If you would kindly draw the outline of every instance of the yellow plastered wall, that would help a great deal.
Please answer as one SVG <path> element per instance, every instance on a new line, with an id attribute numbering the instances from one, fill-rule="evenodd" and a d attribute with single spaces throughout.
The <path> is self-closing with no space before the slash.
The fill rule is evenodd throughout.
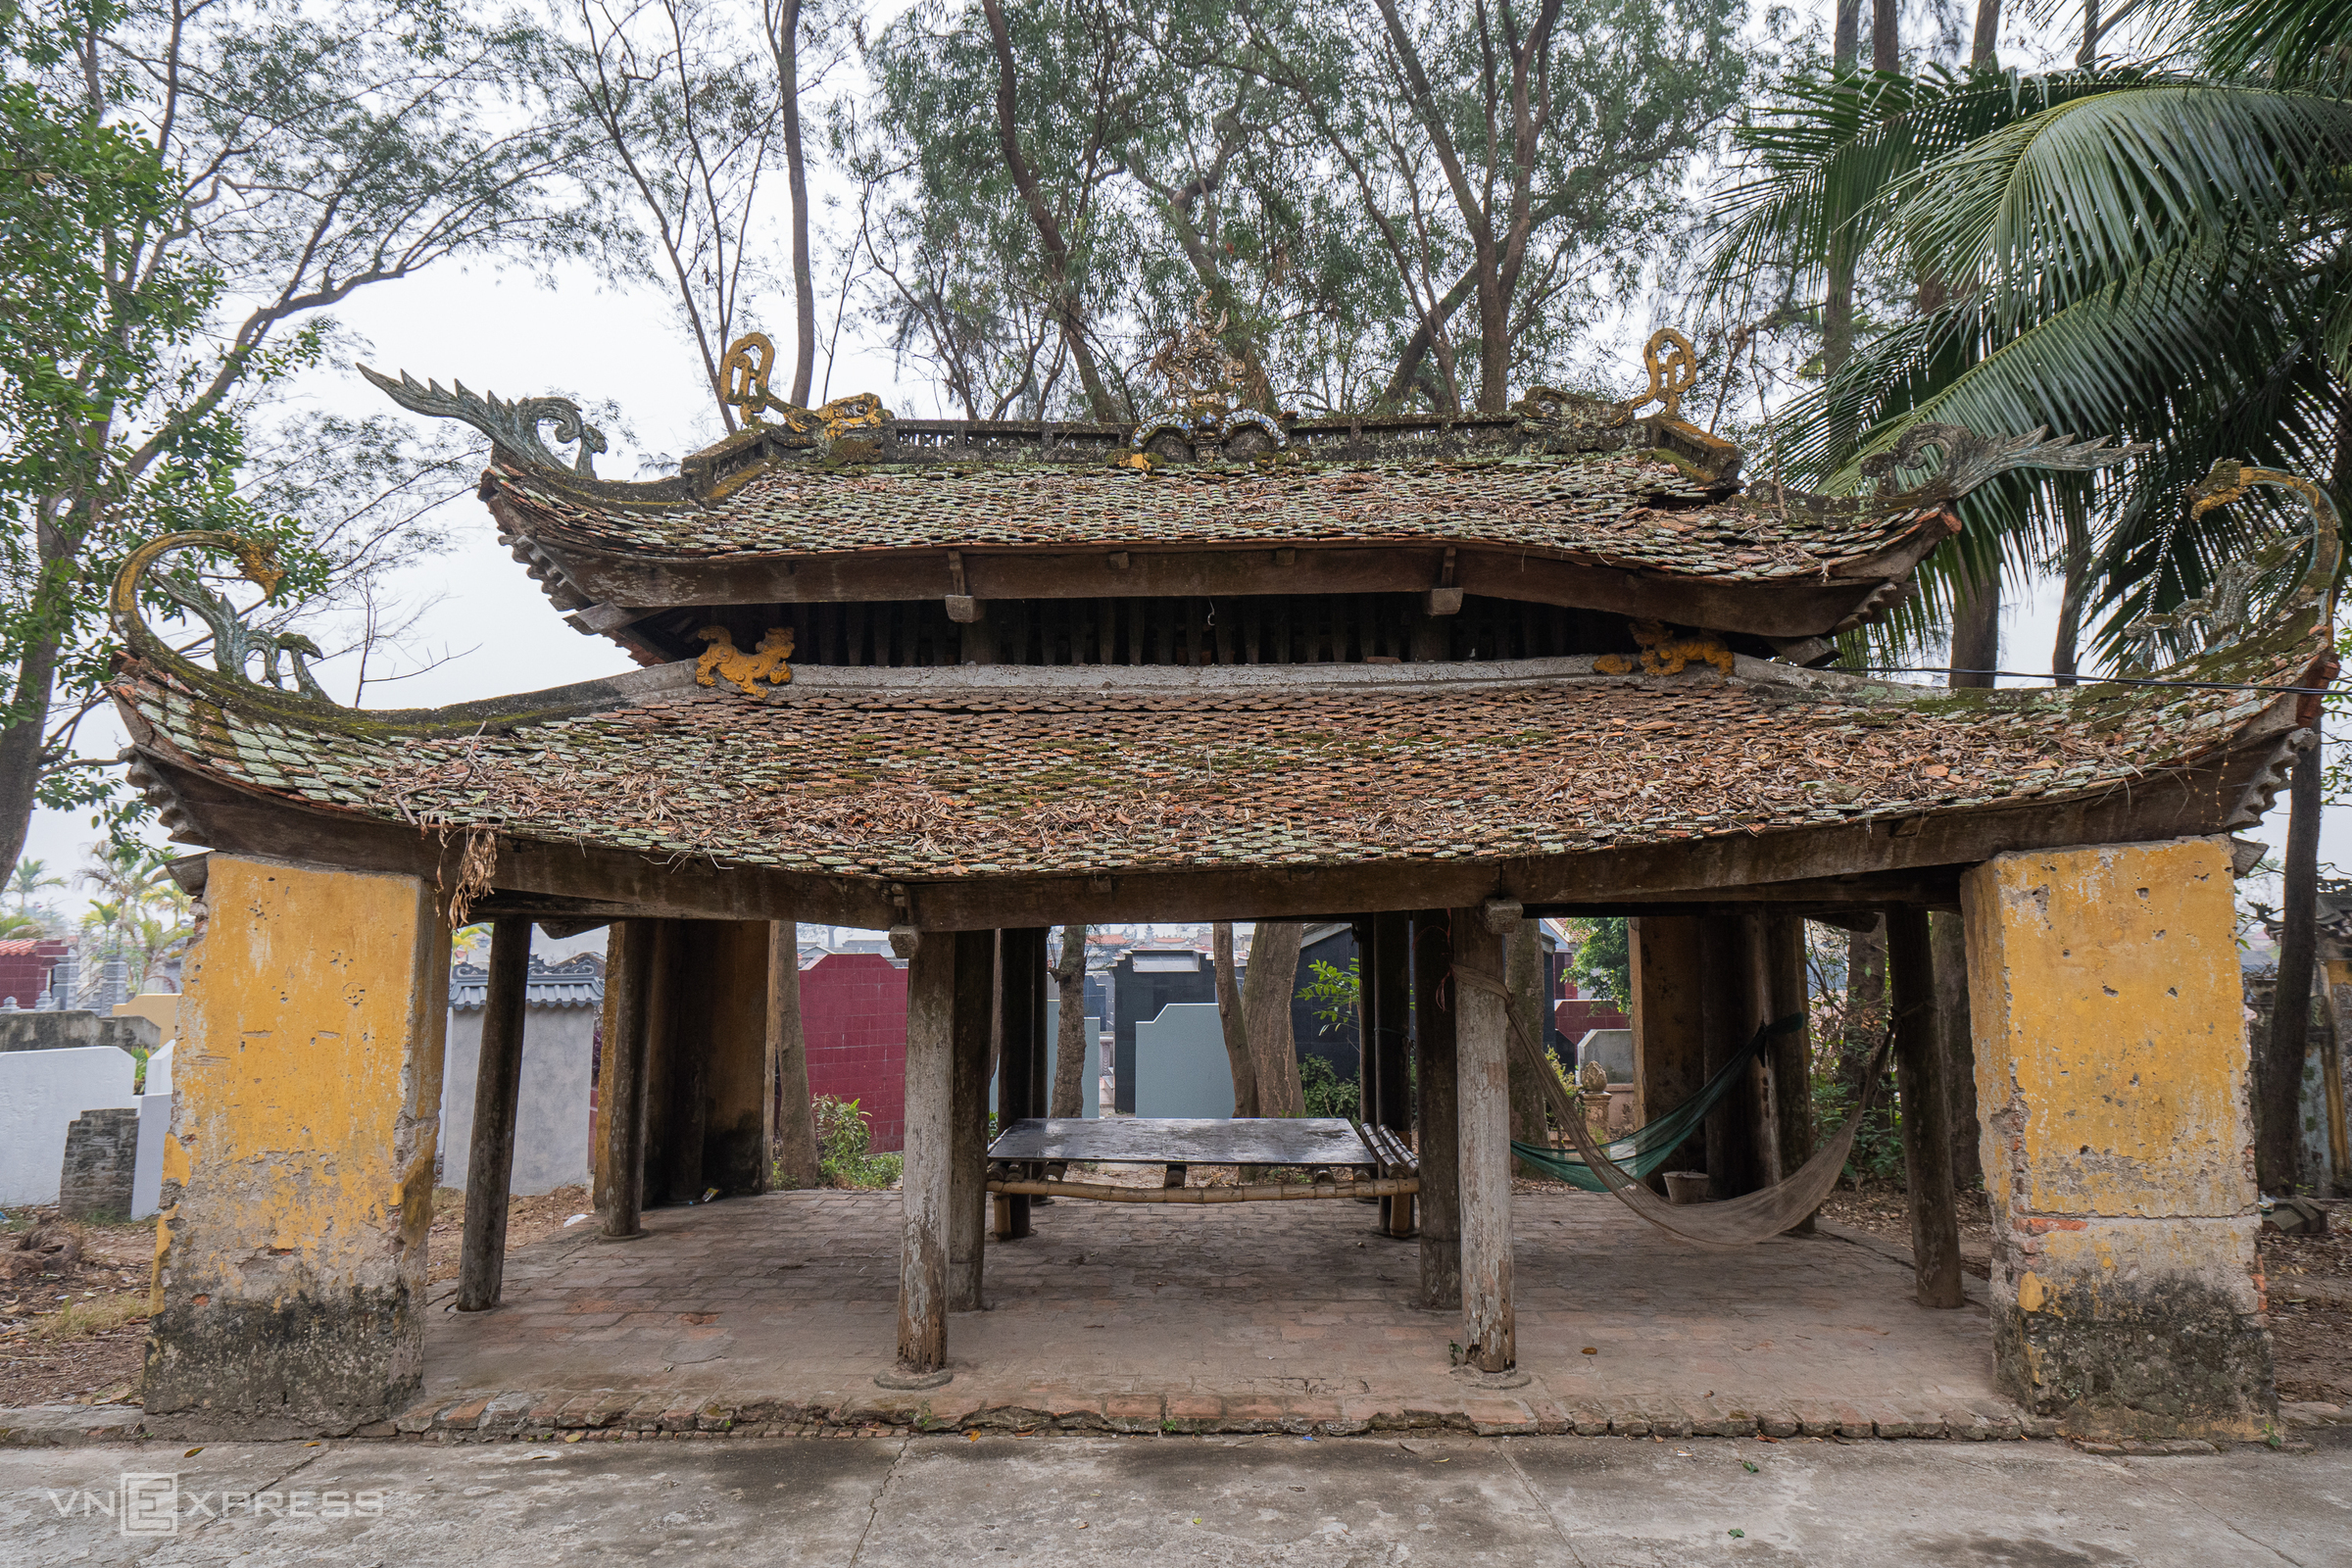
<path id="1" fill-rule="evenodd" d="M 2222 839 L 2185 840 L 2005 855 L 1977 867 L 1964 877 L 1972 1012 L 1986 1180 L 2007 1182 L 2010 1214 L 2127 1218 L 2239 1215 L 2254 1201 L 2246 1053 L 2229 845 Z"/>
<path id="2" fill-rule="evenodd" d="M 165 1152 L 165 1209 L 159 1217 L 159 1298 L 176 1301 L 218 1295 L 277 1300 L 290 1292 L 402 1284 L 421 1292 L 434 1165 L 447 1005 L 449 942 L 428 886 L 413 876 L 345 872 L 215 853 L 208 863 L 205 932 L 192 956 L 174 1065 L 175 1115 Z"/>

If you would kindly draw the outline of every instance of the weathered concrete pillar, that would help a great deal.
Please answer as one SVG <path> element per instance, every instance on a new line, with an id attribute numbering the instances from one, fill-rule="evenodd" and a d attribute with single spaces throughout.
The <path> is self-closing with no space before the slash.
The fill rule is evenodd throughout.
<path id="1" fill-rule="evenodd" d="M 1642 916 L 1629 919 L 1628 925 L 1638 1125 L 1652 1121 L 1695 1096 L 1704 1080 L 1703 962 L 1700 916 Z M 1647 1181 L 1654 1190 L 1664 1191 L 1663 1169 L 1704 1166 L 1703 1143 L 1696 1137 L 1686 1141 Z"/>
<path id="2" fill-rule="evenodd" d="M 947 1384 L 948 1225 L 950 1202 L 951 1085 L 956 1015 L 956 939 L 948 933 L 908 934 L 908 1003 L 905 1089 L 902 1272 L 896 1366 L 875 1380 L 884 1387 L 913 1389 Z"/>
<path id="3" fill-rule="evenodd" d="M 2027 1406 L 2080 1433 L 2254 1437 L 2276 1413 L 2272 1353 L 2258 1270 L 2247 1049 L 2234 931 L 2230 844 L 2218 838 L 1998 856 L 1962 879 L 1984 1162 L 1996 1225 L 1991 1287 L 1997 1373 Z"/>
<path id="4" fill-rule="evenodd" d="M 1462 1365 L 1475 1371 L 1497 1374 L 1511 1371 L 1515 1363 L 1515 1324 L 1512 1298 L 1511 1184 L 1508 1061 L 1509 998 L 1502 990 L 1504 941 L 1479 908 L 1452 910 L 1453 966 L 1455 985 L 1462 1327 Z"/>
<path id="5" fill-rule="evenodd" d="M 449 935 L 428 884 L 412 876 L 356 873 L 215 853 L 208 864 L 207 931 L 192 954 L 173 1068 L 178 1106 L 165 1155 L 158 1264 L 159 1309 L 151 1322 L 143 1398 L 151 1414 L 197 1412 L 250 1423 L 249 1430 L 344 1431 L 389 1420 L 414 1398 L 420 1384 L 425 1268 L 448 990 Z"/>
<path id="6" fill-rule="evenodd" d="M 1418 1208 L 1421 1306 L 1430 1309 L 1456 1310 L 1462 1300 L 1459 1214 L 1456 994 L 1450 978 L 1452 962 L 1449 910 L 1424 910 L 1412 916 L 1415 1049 L 1419 1091 L 1419 1123 L 1416 1148 L 1420 1179 Z"/>
<path id="7" fill-rule="evenodd" d="M 950 1165 L 948 1310 L 982 1310 L 986 1232 L 985 1153 L 990 1047 L 995 1023 L 997 934 L 993 929 L 927 936 L 925 942 L 954 946 L 956 960 L 951 1084 L 951 1129 L 946 1151 Z"/>
<path id="8" fill-rule="evenodd" d="M 814 1188 L 822 1182 L 820 1152 L 815 1141 L 802 1010 L 797 923 L 781 920 L 770 925 L 767 995 L 765 1109 L 769 1117 L 768 1153 L 786 1188 Z"/>

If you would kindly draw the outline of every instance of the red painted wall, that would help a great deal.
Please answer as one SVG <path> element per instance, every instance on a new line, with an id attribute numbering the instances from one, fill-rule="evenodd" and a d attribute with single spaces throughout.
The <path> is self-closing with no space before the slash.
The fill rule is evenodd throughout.
<path id="1" fill-rule="evenodd" d="M 832 954 L 801 972 L 802 1010 L 811 1094 L 858 1101 L 870 1119 L 872 1151 L 899 1152 L 903 1149 L 907 973 L 882 955 Z"/>
<path id="2" fill-rule="evenodd" d="M 0 996 L 13 998 L 21 1008 L 30 1009 L 37 1004 L 47 987 L 52 967 L 68 951 L 65 942 L 52 939 L 11 939 L 0 942 Z"/>
<path id="3" fill-rule="evenodd" d="M 1589 1031 L 1596 1029 L 1627 1029 L 1631 1027 L 1630 1019 L 1608 999 L 1588 999 L 1579 997 L 1577 987 L 1570 981 L 1564 984 L 1565 999 L 1555 1003 L 1554 1010 L 1557 1030 L 1573 1045 Z"/>

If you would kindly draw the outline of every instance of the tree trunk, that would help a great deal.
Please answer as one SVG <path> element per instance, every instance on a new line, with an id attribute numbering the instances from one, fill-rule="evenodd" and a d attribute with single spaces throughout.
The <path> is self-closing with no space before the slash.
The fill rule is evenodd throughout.
<path id="1" fill-rule="evenodd" d="M 766 1050 L 770 1074 L 769 1099 L 774 1120 L 769 1154 L 783 1183 L 793 1189 L 813 1189 L 822 1185 L 821 1155 L 814 1129 L 801 1004 L 797 922 L 779 921 L 771 924 Z"/>
<path id="2" fill-rule="evenodd" d="M 1243 996 L 1244 1020 L 1254 1070 L 1259 1115 L 1292 1118 L 1303 1114 L 1303 1096 L 1298 1072 L 1291 1010 L 1303 926 L 1298 921 L 1258 921 L 1255 926 Z"/>
<path id="3" fill-rule="evenodd" d="M 1531 918 L 1518 921 L 1504 941 L 1504 984 L 1512 995 L 1511 1010 L 1528 1039 L 1542 1047 L 1547 1037 L 1543 1026 L 1544 968 L 1538 923 Z M 1548 1145 L 1548 1125 L 1544 1091 L 1536 1069 L 1513 1051 L 1509 1056 L 1508 1077 L 1510 1134 L 1512 1141 L 1540 1146 Z M 1518 1161 L 1518 1173 L 1532 1179 L 1543 1174 L 1533 1167 Z"/>
<path id="4" fill-rule="evenodd" d="M 1235 1118 L 1254 1118 L 1260 1114 L 1255 1069 L 1251 1056 L 1243 1000 L 1235 966 L 1233 925 L 1230 921 L 1212 923 L 1212 958 L 1217 1005 L 1233 1085 Z"/>
<path id="5" fill-rule="evenodd" d="M 28 645 L 19 666 L 17 705 L 24 716 L 19 723 L 0 730 L 0 850 L 6 851 L 0 865 L 13 867 L 22 857 L 37 796 L 47 722 L 54 692 L 57 646 L 53 640 L 39 640 Z"/>
<path id="6" fill-rule="evenodd" d="M 1963 581 L 1954 604 L 1951 628 L 1948 683 L 1952 688 L 1990 689 L 1996 680 L 1989 672 L 1999 665 L 2000 586 L 1997 564 L 1986 570 L 1981 577 L 1962 561 Z"/>
<path id="7" fill-rule="evenodd" d="M 1857 65 L 1859 50 L 1859 21 L 1861 0 L 1837 0 L 1834 39 L 1833 67 L 1834 74 L 1841 76 L 1851 73 Z"/>
<path id="8" fill-rule="evenodd" d="M 2075 63 L 2079 69 L 2089 70 L 2095 66 L 2100 36 L 2103 30 L 2098 0 L 2086 0 L 2083 9 L 2082 40 L 2078 52 Z"/>
<path id="9" fill-rule="evenodd" d="M 1056 1118 L 1074 1118 L 1083 1115 L 1086 1050 L 1085 1029 L 1085 961 L 1089 927 L 1082 922 L 1063 926 L 1061 951 L 1054 971 L 1057 1002 L 1054 1079 L 1047 1115 Z"/>
<path id="10" fill-rule="evenodd" d="M 2256 1175 L 2261 1191 L 2277 1197 L 2293 1193 L 2299 1176 L 2299 1104 L 2310 1028 L 2316 931 L 2317 867 L 2324 780 L 2323 749 L 2316 743 L 2298 755 L 2292 773 L 2289 824 L 2282 881 L 2282 929 L 2270 1035 L 2256 1072 Z"/>
<path id="11" fill-rule="evenodd" d="M 1069 275 L 1069 252 L 1064 236 L 1019 145 L 1016 90 L 1017 71 L 1000 0 L 982 0 L 998 70 L 997 107 L 1000 146 L 1009 176 L 1041 240 L 1050 293 L 1049 304 L 1079 375 L 1095 419 L 1119 423 L 1122 414 L 1101 377 Z"/>
<path id="12" fill-rule="evenodd" d="M 796 327 L 796 356 L 790 400 L 796 406 L 808 406 L 812 382 L 816 332 L 805 152 L 798 87 L 797 34 L 802 0 L 776 0 L 775 24 L 770 38 L 776 64 L 791 215 L 790 219 Z"/>
<path id="13" fill-rule="evenodd" d="M 1899 16 L 1899 0 L 1874 0 L 1872 35 L 1873 70 L 1882 73 L 1892 74 L 1901 71 L 1898 25 Z"/>
<path id="14" fill-rule="evenodd" d="M 2085 512 L 2086 500 L 2079 491 L 2071 491 L 2062 500 L 2063 524 L 2067 543 L 2063 561 L 2063 587 L 2052 650 L 2052 669 L 2056 685 L 2071 686 L 2078 683 L 2082 622 L 2087 597 L 2091 552 Z"/>
<path id="15" fill-rule="evenodd" d="M 1886 954 L 1884 919 L 1872 931 L 1851 933 L 1848 938 L 1845 1004 L 1842 1014 L 1838 1077 L 1857 1099 L 1868 1060 L 1879 1044 L 1887 1020 L 1886 982 Z"/>
<path id="16" fill-rule="evenodd" d="M 1971 63 L 1972 69 L 1989 71 L 1998 69 L 1997 36 L 2001 14 L 2001 0 L 1979 0 L 1976 14 Z"/>

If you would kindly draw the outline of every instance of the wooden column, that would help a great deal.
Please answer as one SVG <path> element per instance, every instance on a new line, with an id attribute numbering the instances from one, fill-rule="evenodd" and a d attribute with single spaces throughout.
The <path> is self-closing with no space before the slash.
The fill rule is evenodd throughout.
<path id="1" fill-rule="evenodd" d="M 1410 916 L 1400 912 L 1380 914 L 1358 924 L 1358 931 L 1369 933 L 1369 945 L 1361 951 L 1359 969 L 1362 995 L 1360 1071 L 1379 1080 L 1376 1123 L 1408 1138 L 1412 1128 L 1412 1087 L 1408 1072 L 1409 1013 L 1412 974 L 1409 956 Z M 1411 1237 L 1415 1227 L 1415 1201 L 1409 1195 L 1381 1200 L 1382 1229 L 1396 1238 Z"/>
<path id="2" fill-rule="evenodd" d="M 531 921 L 508 916 L 494 921 L 475 1082 L 457 1308 L 462 1311 L 485 1310 L 500 1300 L 522 1054 Z"/>
<path id="3" fill-rule="evenodd" d="M 786 1187 L 814 1188 L 822 1183 L 820 1152 L 815 1139 L 801 1003 L 797 922 L 777 921 L 769 929 L 765 1060 L 769 1156 Z"/>
<path id="4" fill-rule="evenodd" d="M 1048 929 L 1040 927 L 1008 929 L 1002 932 L 999 1032 L 1000 1046 L 997 1079 L 999 1123 L 1001 1130 L 1017 1120 L 1047 1115 L 1046 1052 L 1044 1034 Z M 1002 1240 L 1018 1240 L 1031 1235 L 1031 1199 L 1019 1195 L 997 1199 L 995 1236 Z"/>
<path id="5" fill-rule="evenodd" d="M 1642 916 L 1628 919 L 1638 1125 L 1652 1121 L 1695 1096 L 1703 1082 L 1704 1037 L 1701 978 L 1703 970 L 1699 916 Z M 1663 1169 L 1704 1166 L 1704 1143 L 1695 1135 L 1666 1158 L 1647 1182 L 1655 1190 L 1664 1192 Z"/>
<path id="6" fill-rule="evenodd" d="M 1359 914 L 1351 922 L 1351 933 L 1359 962 L 1359 1047 L 1358 1077 L 1360 1120 L 1367 1125 L 1385 1125 L 1380 1115 L 1380 1078 L 1373 1046 L 1374 1033 L 1373 1014 L 1377 1004 L 1368 985 L 1373 956 L 1374 939 L 1371 916 Z M 1379 1200 L 1382 1215 L 1387 1213 L 1387 1200 Z"/>
<path id="7" fill-rule="evenodd" d="M 952 1088 L 958 943 L 954 934 L 893 934 L 908 961 L 908 1005 L 905 1078 L 902 1273 L 896 1367 L 875 1380 L 887 1388 L 933 1388 L 947 1382 L 948 1235 L 951 1198 Z"/>
<path id="8" fill-rule="evenodd" d="M 607 1034 L 600 1095 L 605 1185 L 602 1235 L 608 1241 L 633 1240 L 643 1235 L 640 1222 L 645 1187 L 646 1117 L 650 1005 L 658 921 L 630 920 L 612 925 L 609 955 Z"/>
<path id="9" fill-rule="evenodd" d="M 765 921 L 697 921 L 685 923 L 687 940 L 680 1001 L 685 1048 L 700 1056 L 698 1123 L 701 1136 L 699 1188 L 685 1198 L 698 1202 L 709 1188 L 726 1197 L 753 1196 L 769 1190 L 768 1137 L 772 1115 L 768 1054 L 771 924 Z"/>
<path id="10" fill-rule="evenodd" d="M 1462 1364 L 1478 1372 L 1503 1373 L 1515 1364 L 1512 1272 L 1507 997 L 1501 993 L 1504 938 L 1485 921 L 1482 909 L 1452 910 L 1453 963 L 1455 983 L 1462 1325 Z M 1463 980 L 1464 974 L 1484 977 L 1484 986 Z"/>
<path id="11" fill-rule="evenodd" d="M 1776 1183 L 1788 1178 L 1811 1157 L 1816 1146 L 1811 1097 L 1811 1051 L 1804 925 L 1802 916 L 1775 911 L 1762 916 L 1761 959 L 1767 1018 L 1776 1021 L 1792 1015 L 1803 1020 L 1794 1030 L 1775 1036 L 1767 1052 L 1774 1132 L 1772 1177 Z M 1788 1233 L 1809 1236 L 1817 1227 L 1809 1214 Z"/>
<path id="12" fill-rule="evenodd" d="M 1935 1012 L 1936 985 L 1927 911 L 1906 906 L 1888 911 L 1886 929 L 1900 1122 L 1914 1252 L 1917 1298 L 1923 1306 L 1956 1309 L 1964 1304 L 1960 1268 L 1940 1028 Z"/>
<path id="13" fill-rule="evenodd" d="M 1936 974 L 1936 1012 L 1940 1034 L 1951 1133 L 1953 1177 L 1956 1192 L 1982 1187 L 1984 1173 L 1976 1091 L 1974 1040 L 1970 1014 L 1965 929 L 1960 913 L 1938 911 L 1930 914 L 1931 946 Z"/>
<path id="14" fill-rule="evenodd" d="M 1454 1310 L 1462 1303 L 1458 1170 L 1458 1114 L 1455 990 L 1451 983 L 1450 910 L 1425 910 L 1412 916 L 1416 1064 L 1419 1083 L 1419 1125 L 1416 1145 L 1421 1186 L 1418 1203 L 1421 1305 L 1429 1309 Z"/>
<path id="15" fill-rule="evenodd" d="M 644 1138 L 644 1204 L 655 1207 L 683 1202 L 700 1191 L 702 1136 L 692 1114 L 701 1098 L 690 1089 L 701 1070 L 700 1058 L 681 1024 L 682 957 L 684 919 L 662 919 L 652 922 L 652 954 L 647 991 Z"/>
<path id="16" fill-rule="evenodd" d="M 1752 979 L 1757 972 L 1747 915 L 1730 911 L 1700 917 L 1701 999 L 1703 1025 L 1702 1082 L 1713 1077 L 1753 1035 L 1759 999 Z M 1762 1117 L 1754 1071 L 1735 1083 L 1705 1117 L 1706 1160 L 1711 1197 L 1719 1201 L 1757 1190 L 1762 1163 L 1757 1135 Z"/>
<path id="17" fill-rule="evenodd" d="M 954 1008 L 951 1072 L 951 1131 L 946 1148 L 950 1166 L 947 1302 L 949 1311 L 981 1310 L 986 1229 L 985 1151 L 991 1041 L 994 1030 L 997 933 L 991 929 L 926 936 L 925 941 L 952 942 L 955 951 Z"/>

